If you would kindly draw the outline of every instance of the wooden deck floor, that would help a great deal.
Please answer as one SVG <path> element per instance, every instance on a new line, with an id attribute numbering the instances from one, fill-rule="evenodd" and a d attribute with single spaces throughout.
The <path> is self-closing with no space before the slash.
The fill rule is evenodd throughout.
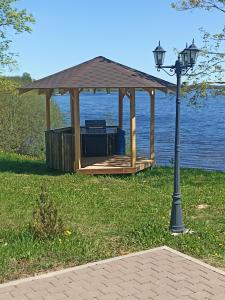
<path id="1" fill-rule="evenodd" d="M 133 174 L 150 167 L 154 164 L 154 161 L 144 158 L 138 157 L 136 163 L 136 167 L 131 167 L 130 165 L 131 161 L 130 156 L 124 155 L 122 156 L 116 155 L 112 156 L 106 157 L 83 157 L 81 163 L 82 167 L 77 171 L 78 173 L 87 174 Z"/>

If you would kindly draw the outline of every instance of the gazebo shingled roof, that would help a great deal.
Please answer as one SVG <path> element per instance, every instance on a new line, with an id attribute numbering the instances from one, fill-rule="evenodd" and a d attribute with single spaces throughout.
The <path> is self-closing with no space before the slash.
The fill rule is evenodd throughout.
<path id="1" fill-rule="evenodd" d="M 153 88 L 161 90 L 174 90 L 175 85 L 169 82 L 137 70 L 118 63 L 101 56 L 95 58 L 75 66 L 38 80 L 24 86 L 20 90 L 23 92 L 33 89 L 52 89 L 59 88 L 63 89 L 78 88 L 120 88 L 124 87 L 145 88 Z"/>

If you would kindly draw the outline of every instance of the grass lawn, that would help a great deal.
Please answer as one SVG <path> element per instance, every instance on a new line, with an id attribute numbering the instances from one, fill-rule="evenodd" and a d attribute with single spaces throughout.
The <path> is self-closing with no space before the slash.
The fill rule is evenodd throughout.
<path id="1" fill-rule="evenodd" d="M 169 168 L 157 168 L 140 173 L 135 176 L 87 176 L 51 173 L 46 171 L 44 162 L 12 154 L 0 153 L 0 282 L 25 276 L 46 270 L 57 269 L 151 248 L 163 245 L 167 245 L 217 266 L 225 269 L 225 173 L 185 169 L 181 171 L 184 219 L 187 228 L 191 228 L 194 233 L 184 235 L 172 236 L 168 230 L 173 182 L 173 170 Z M 44 183 L 47 184 L 49 195 L 56 203 L 67 228 L 73 234 L 47 241 L 36 240 L 29 232 L 28 225 L 31 220 L 36 200 L 40 193 L 40 188 Z"/>

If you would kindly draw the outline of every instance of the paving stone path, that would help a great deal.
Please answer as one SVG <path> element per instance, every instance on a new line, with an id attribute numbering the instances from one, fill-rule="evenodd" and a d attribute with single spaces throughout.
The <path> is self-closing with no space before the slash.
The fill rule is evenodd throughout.
<path id="1" fill-rule="evenodd" d="M 33 300 L 38 299 L 51 300 L 61 300 L 66 299 L 83 300 L 94 299 L 98 300 L 117 299 L 124 299 L 135 300 L 139 299 L 168 300 L 172 299 L 189 300 L 213 299 L 220 300 L 225 300 L 225 272 L 221 271 L 206 264 L 165 246 L 162 247 L 111 259 L 46 274 L 35 277 L 15 281 L 0 285 L 0 300 Z"/>

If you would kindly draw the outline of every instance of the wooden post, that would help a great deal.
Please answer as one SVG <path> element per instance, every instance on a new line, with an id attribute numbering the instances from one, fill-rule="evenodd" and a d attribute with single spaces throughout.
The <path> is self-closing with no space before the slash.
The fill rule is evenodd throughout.
<path id="1" fill-rule="evenodd" d="M 47 130 L 50 130 L 51 126 L 51 108 L 50 110 L 51 106 L 50 104 L 51 100 L 51 91 L 47 91 L 46 96 L 46 126 Z"/>
<path id="2" fill-rule="evenodd" d="M 155 90 L 152 89 L 149 91 L 150 95 L 150 127 L 150 160 L 155 160 L 154 143 L 154 127 L 155 109 Z"/>
<path id="3" fill-rule="evenodd" d="M 73 112 L 73 123 L 72 127 L 74 135 L 73 134 L 74 138 L 74 165 L 73 169 L 75 173 L 81 166 L 81 160 L 80 141 L 80 118 L 79 99 L 79 91 L 76 87 L 75 89 L 72 89 L 70 93 L 71 93 L 72 104 Z"/>
<path id="4" fill-rule="evenodd" d="M 136 124 L 135 107 L 135 88 L 131 88 L 130 91 L 130 141 L 131 159 L 131 167 L 136 167 Z"/>
<path id="5" fill-rule="evenodd" d="M 73 97 L 71 92 L 70 94 L 70 106 L 71 120 L 71 126 L 73 130 L 74 120 L 74 110 Z"/>
<path id="6" fill-rule="evenodd" d="M 118 108 L 118 126 L 121 130 L 123 127 L 123 103 L 124 93 L 123 93 L 121 88 L 119 88 L 119 97 L 118 101 L 119 99 Z"/>

